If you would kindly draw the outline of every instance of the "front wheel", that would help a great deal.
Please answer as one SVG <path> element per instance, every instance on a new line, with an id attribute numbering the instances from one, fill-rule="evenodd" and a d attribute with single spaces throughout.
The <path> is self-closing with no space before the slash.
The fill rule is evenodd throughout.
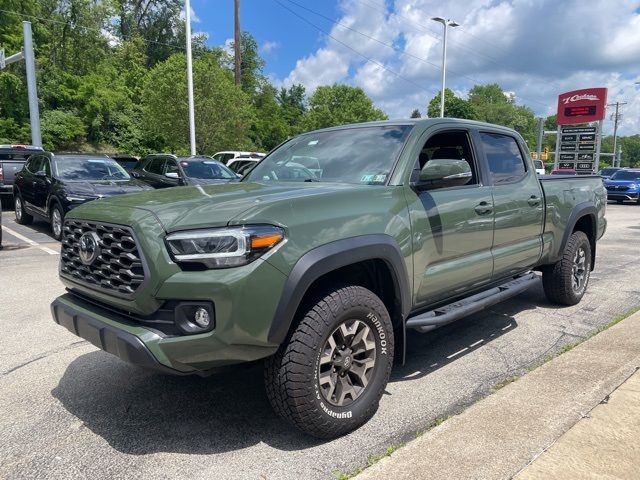
<path id="1" fill-rule="evenodd" d="M 265 361 L 265 381 L 268 398 L 276 413 L 306 433 L 319 438 L 336 438 L 356 429 L 368 421 L 375 413 L 388 381 L 393 361 L 393 329 L 389 315 L 382 301 L 368 289 L 358 286 L 346 286 L 320 297 L 306 312 L 287 343 L 282 345 L 276 354 Z"/>
<path id="2" fill-rule="evenodd" d="M 591 264 L 591 246 L 587 235 L 580 231 L 576 231 L 568 239 L 562 258 L 554 264 L 547 267 L 543 272 L 543 286 L 546 297 L 551 302 L 564 305 L 574 305 L 580 302 L 586 290 L 590 274 Z"/>

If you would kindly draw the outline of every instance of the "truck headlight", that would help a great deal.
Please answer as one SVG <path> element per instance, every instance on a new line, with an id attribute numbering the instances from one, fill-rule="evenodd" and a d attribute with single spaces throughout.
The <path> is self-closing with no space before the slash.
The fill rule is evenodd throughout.
<path id="1" fill-rule="evenodd" d="M 165 237 L 169 252 L 175 261 L 179 263 L 197 263 L 202 264 L 209 268 L 225 268 L 239 266 L 247 264 L 261 256 L 274 247 L 284 239 L 284 230 L 279 227 L 268 225 L 219 228 L 186 231 L 173 233 Z"/>

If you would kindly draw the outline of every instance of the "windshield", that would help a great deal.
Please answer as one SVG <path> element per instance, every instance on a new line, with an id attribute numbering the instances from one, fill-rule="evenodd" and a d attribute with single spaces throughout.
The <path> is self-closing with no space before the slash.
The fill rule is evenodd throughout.
<path id="1" fill-rule="evenodd" d="M 611 178 L 611 180 L 621 180 L 636 181 L 640 180 L 640 171 L 618 170 Z"/>
<path id="2" fill-rule="evenodd" d="M 599 174 L 602 176 L 610 176 L 612 175 L 620 169 L 617 168 L 605 168 L 601 170 Z"/>
<path id="3" fill-rule="evenodd" d="M 381 185 L 385 184 L 390 174 L 396 159 L 411 129 L 411 125 L 394 125 L 347 128 L 331 131 L 308 133 L 295 138 L 286 143 L 262 160 L 245 178 L 249 181 L 338 182 L 343 183 Z"/>
<path id="4" fill-rule="evenodd" d="M 129 175 L 115 160 L 106 158 L 76 157 L 60 157 L 55 158 L 54 165 L 56 177 L 62 180 L 71 181 L 113 180 L 126 180 L 131 179 Z"/>
<path id="5" fill-rule="evenodd" d="M 182 160 L 180 164 L 184 172 L 187 177 L 205 179 L 234 179 L 238 177 L 227 167 L 218 161 L 207 159 L 194 160 Z"/>

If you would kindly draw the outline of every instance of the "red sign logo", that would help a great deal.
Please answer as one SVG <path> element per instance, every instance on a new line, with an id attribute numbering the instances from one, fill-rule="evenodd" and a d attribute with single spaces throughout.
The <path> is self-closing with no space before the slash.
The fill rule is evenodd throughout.
<path id="1" fill-rule="evenodd" d="M 607 97 L 607 88 L 591 88 L 567 92 L 559 95 L 558 99 L 557 118 L 557 125 L 564 125 L 577 124 L 602 120 L 605 116 L 605 108 Z"/>

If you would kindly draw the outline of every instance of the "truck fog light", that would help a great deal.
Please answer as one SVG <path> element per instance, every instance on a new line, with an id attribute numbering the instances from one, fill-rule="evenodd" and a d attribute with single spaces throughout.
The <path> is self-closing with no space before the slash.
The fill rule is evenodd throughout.
<path id="1" fill-rule="evenodd" d="M 187 334 L 196 334 L 210 331 L 215 328 L 215 312 L 214 305 L 210 302 L 199 302 L 181 301 L 175 306 L 174 320 L 175 324 L 182 333 Z"/>
<path id="2" fill-rule="evenodd" d="M 194 318 L 195 323 L 199 326 L 205 329 L 209 327 L 210 323 L 210 316 L 208 312 L 205 308 L 200 307 L 195 311 Z"/>

